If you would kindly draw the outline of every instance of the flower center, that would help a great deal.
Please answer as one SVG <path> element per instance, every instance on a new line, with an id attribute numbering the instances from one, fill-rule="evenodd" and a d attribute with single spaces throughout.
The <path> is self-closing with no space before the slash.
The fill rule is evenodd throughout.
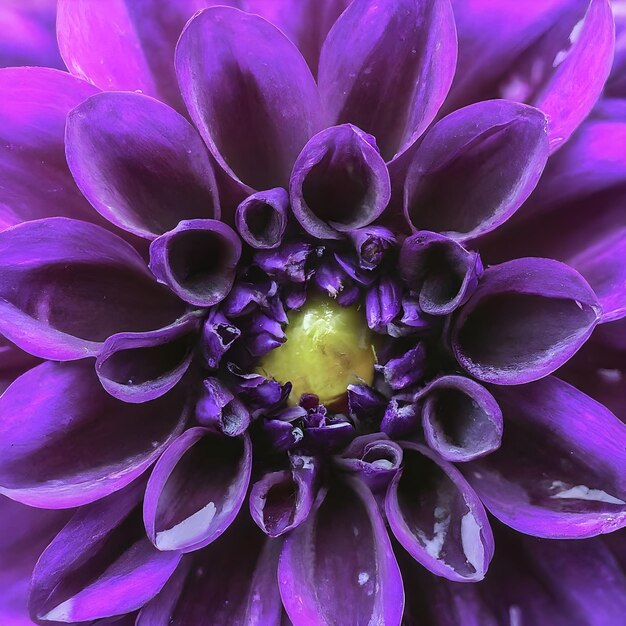
<path id="1" fill-rule="evenodd" d="M 326 298 L 309 300 L 303 309 L 290 315 L 286 333 L 286 342 L 263 357 L 256 371 L 267 377 L 271 377 L 282 383 L 292 382 L 292 390 L 289 403 L 296 406 L 302 394 L 316 394 L 322 404 L 329 405 L 340 402 L 345 396 L 348 385 L 362 380 L 369 385 L 373 382 L 375 357 L 369 331 L 362 314 L 357 308 L 343 308 L 332 300 Z"/>

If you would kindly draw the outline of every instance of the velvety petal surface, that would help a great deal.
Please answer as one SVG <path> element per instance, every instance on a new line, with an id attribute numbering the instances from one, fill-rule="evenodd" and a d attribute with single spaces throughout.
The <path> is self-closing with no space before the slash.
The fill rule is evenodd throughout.
<path id="1" fill-rule="evenodd" d="M 279 246 L 287 226 L 289 203 L 289 197 L 286 191 L 280 187 L 266 191 L 258 192 L 249 196 L 238 206 L 235 216 L 235 222 L 239 233 L 243 240 L 255 249 L 272 249 Z"/>

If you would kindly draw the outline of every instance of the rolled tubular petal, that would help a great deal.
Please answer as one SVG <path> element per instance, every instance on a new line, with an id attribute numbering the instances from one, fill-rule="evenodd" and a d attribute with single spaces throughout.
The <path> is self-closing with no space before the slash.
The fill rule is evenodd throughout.
<path id="1" fill-rule="evenodd" d="M 182 303 L 154 280 L 140 255 L 128 244 L 115 235 L 93 224 L 66 218 L 47 218 L 17 225 L 0 233 L 0 332 L 21 348 L 37 356 L 58 360 L 68 360 L 97 355 L 105 339 L 116 333 L 127 331 L 142 332 L 166 326 L 179 317 L 183 309 Z"/>
<path id="2" fill-rule="evenodd" d="M 287 192 L 281 188 L 276 188 L 268 191 L 257 192 L 246 199 L 238 206 L 235 216 L 235 220 L 238 232 L 244 241 L 254 248 L 259 249 L 272 249 L 280 246 L 287 224 L 288 218 L 289 198 Z"/>
<path id="3" fill-rule="evenodd" d="M 550 538 L 582 538 L 613 531 L 626 525 L 626 427 L 607 409 L 573 387 L 554 377 L 549 377 L 528 385 L 517 387 L 493 387 L 492 391 L 502 410 L 506 425 L 501 448 L 492 454 L 463 466 L 465 474 L 491 513 L 506 524 L 523 533 Z"/>
<path id="4" fill-rule="evenodd" d="M 113 396 L 125 402 L 138 403 L 149 401 L 164 395 L 179 382 L 187 370 L 192 359 L 200 322 L 197 314 L 191 313 L 181 318 L 169 326 L 155 331 L 142 333 L 122 333 L 111 336 L 105 342 L 96 362 L 96 371 L 104 388 Z"/>
<path id="5" fill-rule="evenodd" d="M 402 403 L 396 399 L 392 398 L 386 408 L 380 424 L 380 430 L 387 435 L 396 439 L 405 437 L 417 431 L 419 422 L 420 414 L 419 407 L 412 403 Z"/>
<path id="6" fill-rule="evenodd" d="M 286 188 L 293 163 L 306 142 L 321 127 L 321 112 L 317 88 L 310 71 L 297 49 L 279 30 L 258 16 L 225 7 L 214 7 L 199 13 L 188 23 L 181 36 L 176 51 L 176 70 L 181 91 L 190 114 L 215 159 L 228 175 L 248 189 L 268 189 L 279 186 Z"/>
<path id="7" fill-rule="evenodd" d="M 432 315 L 448 315 L 465 302 L 476 288 L 483 269 L 479 255 L 466 249 L 454 240 L 439 234 L 426 231 L 419 231 L 405 240 L 402 246 L 399 260 L 400 274 L 409 287 L 418 294 L 418 303 L 424 313 Z"/>
<path id="8" fill-rule="evenodd" d="M 548 157 L 547 121 L 545 115 L 535 108 L 505 100 L 492 100 L 471 105 L 447 116 L 431 128 L 412 157 L 406 176 L 404 191 L 404 208 L 406 216 L 414 230 L 432 230 L 462 241 L 473 239 L 496 228 L 510 217 L 530 195 L 540 177 Z"/>
<path id="9" fill-rule="evenodd" d="M 383 520 L 371 492 L 358 479 L 345 477 L 344 481 L 335 483 L 325 495 L 319 498 L 307 521 L 287 536 L 280 556 L 278 576 L 282 600 L 289 617 L 294 624 L 325 624 L 338 623 L 347 625 L 380 624 L 399 626 L 402 618 L 404 596 L 400 573 Z"/>
<path id="10" fill-rule="evenodd" d="M 46 362 L 28 371 L 15 381 L 0 398 L 0 492 L 25 504 L 48 508 L 67 508 L 92 502 L 122 488 L 144 472 L 182 430 L 187 415 L 182 394 L 175 391 L 158 400 L 137 405 L 119 402 L 104 391 L 93 369 L 92 360 L 68 363 Z"/>
<path id="11" fill-rule="evenodd" d="M 440 458 L 436 453 L 419 444 L 403 442 L 403 466 L 389 485 L 385 502 L 387 520 L 396 538 L 414 559 L 435 574 L 450 580 L 464 582 L 483 580 L 494 551 L 493 536 L 486 513 L 478 497 L 461 474 L 454 466 Z"/>
<path id="12" fill-rule="evenodd" d="M 160 552 L 153 547 L 142 532 L 139 504 L 144 485 L 143 480 L 101 501 L 79 509 L 43 553 L 34 570 L 30 601 L 31 615 L 39 624 L 89 622 L 97 619 L 121 615 L 137 610 L 158 593 L 178 566 L 182 555 L 174 552 Z"/>
<path id="13" fill-rule="evenodd" d="M 370 226 L 350 232 L 349 236 L 356 250 L 359 261 L 359 266 L 365 270 L 371 270 L 376 268 L 382 261 L 388 249 L 394 247 L 397 240 L 395 235 L 391 231 L 384 227 L 380 226 Z"/>
<path id="14" fill-rule="evenodd" d="M 218 433 L 223 433 L 224 435 L 236 437 L 243 434 L 249 426 L 251 419 L 250 413 L 244 403 L 229 390 L 227 386 L 217 378 L 209 377 L 203 381 L 202 391 L 196 409 L 196 418 L 199 423 Z"/>
<path id="15" fill-rule="evenodd" d="M 28 67 L 24 68 L 9 68 L 0 70 L 0 89 L 4 95 L 0 104 L 0 176 L 3 182 L 0 188 L 0 229 L 25 221 L 60 215 L 94 221 L 99 217 L 76 187 L 66 163 L 64 148 L 65 122 L 68 112 L 98 91 L 95 87 L 64 72 L 45 68 Z"/>
<path id="16" fill-rule="evenodd" d="M 520 384 L 536 380 L 551 373 L 566 362 L 584 343 L 591 334 L 600 316 L 600 308 L 595 295 L 584 279 L 572 268 L 553 260 L 536 258 L 526 258 L 507 262 L 487 269 L 477 289 L 467 303 L 459 310 L 452 324 L 451 337 L 452 350 L 460 365 L 479 380 L 499 384 Z"/>
<path id="17" fill-rule="evenodd" d="M 134 93 L 105 93 L 90 98 L 69 114 L 66 129 L 66 149 L 67 161 L 77 184 L 85 196 L 103 217 L 123 229 L 147 239 L 153 239 L 174 228 L 180 220 L 196 218 L 219 218 L 220 210 L 216 184 L 208 153 L 199 135 L 187 120 L 168 106 L 149 97 Z"/>
<path id="18" fill-rule="evenodd" d="M 252 461 L 251 443 L 247 434 L 237 439 L 216 434 L 205 428 L 196 427 L 188 430 L 175 441 L 159 459 L 148 482 L 144 504 L 144 520 L 148 537 L 159 550 L 190 552 L 206 546 L 219 537 L 230 525 L 241 508 L 249 484 Z"/>
<path id="19" fill-rule="evenodd" d="M 435 117 L 448 92 L 455 70 L 457 50 L 456 30 L 449 0 L 386 0 L 379 2 L 368 0 L 355 0 L 337 21 L 325 41 L 320 58 L 319 77 L 320 93 L 331 124 L 350 122 L 375 136 L 386 161 L 392 160 L 413 144 Z"/>
<path id="20" fill-rule="evenodd" d="M 444 375 L 429 384 L 420 394 L 423 403 L 422 414 L 422 422 L 427 443 L 445 459 L 452 462 L 469 461 L 492 452 L 500 446 L 503 427 L 502 413 L 497 403 L 489 391 L 471 379 L 455 375 Z"/>
<path id="21" fill-rule="evenodd" d="M 198 220 L 183 221 L 172 230 L 153 241 L 150 247 L 150 268 L 159 281 L 169 286 L 180 298 L 193 305 L 205 307 L 213 306 L 224 299 L 229 293 L 234 282 L 237 264 L 241 255 L 241 241 L 235 232 L 227 225 L 216 220 Z"/>
<path id="22" fill-rule="evenodd" d="M 314 136 L 303 149 L 294 166 L 289 189 L 293 213 L 305 230 L 316 238 L 325 239 L 342 239 L 342 234 L 366 226 L 379 217 L 389 202 L 391 191 L 389 175 L 385 164 L 370 137 L 354 126 L 346 124 L 327 129 Z"/>
<path id="23" fill-rule="evenodd" d="M 241 330 L 230 322 L 227 317 L 214 308 L 209 315 L 204 325 L 203 331 L 201 348 L 207 364 L 212 369 L 216 369 L 219 365 L 223 356 L 241 335 Z"/>

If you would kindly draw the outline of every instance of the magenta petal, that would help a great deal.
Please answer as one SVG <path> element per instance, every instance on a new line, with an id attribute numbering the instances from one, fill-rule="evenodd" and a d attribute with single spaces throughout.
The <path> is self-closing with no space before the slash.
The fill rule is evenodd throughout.
<path id="1" fill-rule="evenodd" d="M 182 303 L 154 280 L 140 255 L 128 244 L 115 235 L 93 224 L 65 218 L 48 218 L 17 225 L 0 233 L 0 332 L 21 348 L 37 356 L 58 360 L 70 360 L 96 355 L 106 338 L 116 333 L 126 331 L 140 332 L 162 327 L 177 319 L 183 311 Z"/>
<path id="2" fill-rule="evenodd" d="M 185 118 L 166 105 L 151 98 L 133 93 L 102 93 L 88 99 L 69 114 L 66 131 L 66 149 L 67 161 L 79 188 L 100 214 L 119 227 L 142 237 L 152 239 L 175 227 L 183 219 L 220 217 L 217 187 L 208 153 L 198 133 Z"/>
<path id="3" fill-rule="evenodd" d="M 375 136 L 386 161 L 394 159 L 414 143 L 433 120 L 446 96 L 454 74 L 457 53 L 456 30 L 449 0 L 356 0 L 337 21 L 324 43 L 320 60 L 319 77 L 320 93 L 331 124 L 352 123 Z"/>
<path id="4" fill-rule="evenodd" d="M 64 72 L 43 68 L 9 68 L 0 70 L 0 90 L 3 95 L 0 105 L 0 177 L 2 181 L 0 188 L 0 229 L 25 221 L 59 215 L 94 221 L 100 218 L 76 187 L 65 161 L 64 142 L 65 123 L 68 112 L 98 91 L 95 87 Z"/>
<path id="5" fill-rule="evenodd" d="M 613 531 L 626 525 L 626 426 L 604 407 L 573 387 L 554 377 L 550 377 L 519 387 L 491 387 L 502 410 L 505 424 L 502 446 L 497 452 L 463 466 L 465 474 L 491 513 L 508 525 L 521 532 L 549 538 L 582 538 Z"/>
<path id="6" fill-rule="evenodd" d="M 138 609 L 158 593 L 175 570 L 181 558 L 180 553 L 163 553 L 155 549 L 140 531 L 138 506 L 145 483 L 139 482 L 101 501 L 79 509 L 43 553 L 35 568 L 30 599 L 31 614 L 40 624 L 64 622 L 90 622 L 95 619 L 121 615 Z"/>
<path id="7" fill-rule="evenodd" d="M 66 508 L 89 503 L 122 488 L 145 471 L 181 431 L 187 416 L 180 393 L 173 392 L 157 401 L 136 405 L 121 402 L 108 395 L 102 388 L 89 359 L 68 363 L 46 362 L 30 370 L 15 381 L 0 398 L 0 492 L 29 505 L 50 508 Z"/>
<path id="8" fill-rule="evenodd" d="M 307 140 L 321 127 L 321 117 L 319 99 L 315 83 L 306 63 L 296 48 L 278 29 L 259 17 L 226 7 L 214 7 L 199 13 L 189 22 L 180 38 L 176 52 L 176 70 L 182 94 L 190 114 L 214 157 L 228 175 L 249 189 L 267 189 L 279 186 L 286 188 L 293 163 Z"/>
<path id="9" fill-rule="evenodd" d="M 144 520 L 148 537 L 159 550 L 189 552 L 205 547 L 219 537 L 230 525 L 241 508 L 249 484 L 252 462 L 252 449 L 248 434 L 237 438 L 218 435 L 205 428 L 196 427 L 188 430 L 175 441 L 159 459 L 148 482 L 144 504 Z"/>
<path id="10" fill-rule="evenodd" d="M 461 366 L 479 380 L 500 384 L 519 384 L 536 380 L 553 372 L 575 354 L 591 334 L 600 316 L 600 308 L 595 295 L 584 279 L 574 269 L 551 259 L 528 258 L 515 260 L 488 268 L 472 297 L 457 313 L 452 323 L 451 342 L 454 354 Z"/>
<path id="11" fill-rule="evenodd" d="M 475 238 L 496 228 L 510 217 L 528 197 L 537 183 L 548 158 L 547 120 L 542 112 L 532 107 L 505 100 L 494 100 L 475 104 L 454 112 L 441 120 L 430 129 L 411 158 L 404 189 L 404 211 L 414 230 L 432 230 L 462 241 Z"/>
<path id="12" fill-rule="evenodd" d="M 368 488 L 357 479 L 346 479 L 342 482 L 336 482 L 326 494 L 321 497 L 305 523 L 287 536 L 280 556 L 278 577 L 281 595 L 287 613 L 294 624 L 344 624 L 347 615 L 354 624 L 384 624 L 388 626 L 399 626 L 402 618 L 404 595 L 400 573 L 383 520 L 375 500 Z"/>

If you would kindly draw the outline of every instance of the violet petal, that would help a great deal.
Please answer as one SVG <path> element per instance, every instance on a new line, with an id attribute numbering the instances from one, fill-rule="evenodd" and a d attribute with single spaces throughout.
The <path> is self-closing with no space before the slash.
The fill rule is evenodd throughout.
<path id="1" fill-rule="evenodd" d="M 395 390 L 403 389 L 419 382 L 425 373 L 426 363 L 426 350 L 424 344 L 420 342 L 413 347 L 407 350 L 400 356 L 392 358 L 383 365 L 375 365 L 376 369 L 383 373 L 386 382 Z"/>
<path id="2" fill-rule="evenodd" d="M 385 332 L 388 326 L 396 317 L 400 313 L 401 305 L 402 286 L 399 280 L 393 276 L 383 275 L 372 288 L 367 291 L 365 298 L 365 311 L 367 323 L 369 328 L 377 332 Z"/>
<path id="3" fill-rule="evenodd" d="M 288 216 L 289 198 L 287 192 L 280 187 L 271 190 L 258 192 L 247 197 L 237 208 L 235 218 L 237 229 L 243 240 L 255 249 L 274 249 L 280 245 L 287 225 Z"/>
<path id="4" fill-rule="evenodd" d="M 216 432 L 229 436 L 236 437 L 242 435 L 247 429 L 251 421 L 250 412 L 242 401 L 234 396 L 227 386 L 218 379 L 210 377 L 203 381 L 202 392 L 196 407 L 196 418 L 198 422 Z"/>
<path id="5" fill-rule="evenodd" d="M 214 369 L 218 368 L 223 356 L 241 335 L 241 330 L 236 326 L 231 323 L 224 314 L 213 308 L 203 327 L 201 350 L 204 357 L 209 368 Z"/>

